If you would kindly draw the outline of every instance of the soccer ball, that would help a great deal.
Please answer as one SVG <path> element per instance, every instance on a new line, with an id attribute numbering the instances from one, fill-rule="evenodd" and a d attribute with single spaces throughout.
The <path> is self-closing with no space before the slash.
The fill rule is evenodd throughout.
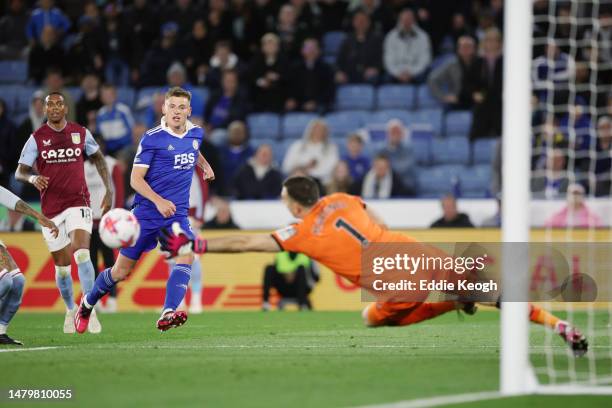
<path id="1" fill-rule="evenodd" d="M 103 243 L 110 248 L 124 248 L 132 246 L 135 244 L 140 234 L 140 225 L 134 214 L 127 210 L 122 208 L 115 208 L 106 213 L 101 219 L 99 227 L 99 234 Z"/>

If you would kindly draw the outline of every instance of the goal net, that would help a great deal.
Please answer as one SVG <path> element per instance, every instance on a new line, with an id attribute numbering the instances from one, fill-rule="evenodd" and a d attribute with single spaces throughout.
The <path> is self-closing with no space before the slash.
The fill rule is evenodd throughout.
<path id="1" fill-rule="evenodd" d="M 516 154 L 530 150 L 529 163 L 522 163 L 529 173 L 529 199 L 523 201 L 526 181 L 525 172 L 516 174 L 504 163 L 504 180 L 512 184 L 502 192 L 519 197 L 504 197 L 504 210 L 516 213 L 520 211 L 512 204 L 525 204 L 524 211 L 538 215 L 539 224 L 518 218 L 527 225 L 517 226 L 508 223 L 516 214 L 504 214 L 504 241 L 556 242 L 555 247 L 563 252 L 567 266 L 566 277 L 554 263 L 540 262 L 538 272 L 533 264 L 546 259 L 534 259 L 533 253 L 523 265 L 529 271 L 521 282 L 532 300 L 541 300 L 532 292 L 553 291 L 566 283 L 577 284 L 567 276 L 593 277 L 578 298 L 558 298 L 538 303 L 579 329 L 588 338 L 589 350 L 583 357 L 576 357 L 556 333 L 541 326 L 518 323 L 515 338 L 523 336 L 526 341 L 510 346 L 512 326 L 527 309 L 526 305 L 512 305 L 502 318 L 502 391 L 510 394 L 530 392 L 540 393 L 597 394 L 612 393 L 612 199 L 612 125 L 610 121 L 612 88 L 612 0 L 536 0 L 524 2 L 506 1 L 507 12 L 517 15 L 528 13 L 533 26 L 531 54 L 512 47 L 521 34 L 506 27 L 505 59 L 512 66 L 504 71 L 511 78 L 505 78 L 505 103 L 530 97 L 529 114 L 504 107 L 504 146 Z M 520 86 L 527 74 L 524 69 L 517 74 L 511 72 L 522 60 L 512 53 L 530 60 L 530 96 L 508 88 Z M 510 123 L 516 118 L 530 121 L 531 137 L 530 146 L 505 139 L 519 137 L 520 124 Z M 512 157 L 509 152 L 504 152 L 504 161 Z M 506 15 L 506 25 L 513 16 Z"/>

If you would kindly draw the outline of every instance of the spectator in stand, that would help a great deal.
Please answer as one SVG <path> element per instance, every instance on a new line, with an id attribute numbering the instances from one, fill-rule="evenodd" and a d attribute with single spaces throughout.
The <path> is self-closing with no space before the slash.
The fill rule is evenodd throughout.
<path id="1" fill-rule="evenodd" d="M 176 0 L 168 4 L 163 11 L 163 20 L 176 22 L 179 28 L 179 36 L 184 37 L 192 26 L 197 18 L 203 16 L 203 11 L 200 7 L 190 0 Z"/>
<path id="2" fill-rule="evenodd" d="M 87 127 L 89 129 L 90 124 L 96 120 L 97 113 L 102 106 L 102 102 L 100 98 L 100 82 L 99 77 L 92 73 L 91 73 L 84 76 L 81 82 L 81 87 L 82 95 L 76 105 L 76 109 L 77 123 Z"/>
<path id="3" fill-rule="evenodd" d="M 250 7 L 250 19 L 245 27 L 247 34 L 247 38 L 258 40 L 262 38 L 267 33 L 275 30 L 275 24 L 277 13 L 277 8 L 272 0 L 255 0 Z M 251 51 L 255 51 L 257 47 L 257 43 L 255 42 Z"/>
<path id="4" fill-rule="evenodd" d="M 161 40 L 150 49 L 146 53 L 141 65 L 141 77 L 140 82 L 141 86 L 163 86 L 166 81 L 166 73 L 171 64 L 176 61 L 180 61 L 180 51 L 176 43 L 178 32 L 178 25 L 173 22 L 167 22 L 161 26 Z"/>
<path id="5" fill-rule="evenodd" d="M 596 196 L 610 196 L 612 192 L 612 119 L 608 116 L 601 116 L 597 123 L 597 135 L 596 146 L 597 156 L 594 171 L 597 179 L 595 193 Z"/>
<path id="6" fill-rule="evenodd" d="M 201 86 L 205 85 L 206 78 L 209 71 L 209 61 L 212 55 L 213 47 L 210 39 L 204 19 L 197 19 L 193 24 L 192 31 L 182 43 L 183 62 L 187 70 L 189 81 L 194 84 Z"/>
<path id="7" fill-rule="evenodd" d="M 130 81 L 130 71 L 129 62 L 134 51 L 133 41 L 129 36 L 129 30 L 126 23 L 121 19 L 121 10 L 117 3 L 110 3 L 105 7 L 104 34 L 103 56 L 105 65 L 105 77 L 106 81 L 117 86 L 128 86 Z"/>
<path id="8" fill-rule="evenodd" d="M 538 57 L 533 61 L 532 68 L 532 77 L 533 89 L 539 100 L 545 103 L 547 102 L 547 90 L 550 82 L 554 83 L 555 89 L 567 89 L 570 78 L 574 78 L 575 66 L 575 62 L 569 55 L 561 51 L 554 40 L 550 39 L 546 47 L 545 54 Z"/>
<path id="9" fill-rule="evenodd" d="M 54 0 L 40 0 L 39 7 L 33 10 L 26 28 L 26 34 L 31 44 L 33 44 L 39 40 L 43 31 L 46 26 L 51 26 L 57 33 L 59 38 L 61 39 L 71 26 L 70 20 L 67 18 L 59 8 L 54 7 Z"/>
<path id="10" fill-rule="evenodd" d="M 71 93 L 64 89 L 64 77 L 61 70 L 55 67 L 49 67 L 46 72 L 45 82 L 45 87 L 42 89 L 44 94 L 47 95 L 52 92 L 58 92 L 62 94 L 64 99 L 64 103 L 68 110 L 66 119 L 69 121 L 76 121 L 76 106 Z"/>
<path id="11" fill-rule="evenodd" d="M 400 13 L 397 26 L 387 34 L 384 43 L 384 65 L 390 81 L 401 83 L 419 83 L 423 81 L 427 70 L 432 59 L 432 54 L 430 41 L 427 33 L 420 28 L 416 23 L 413 10 L 405 9 Z"/>
<path id="12" fill-rule="evenodd" d="M 356 8 L 362 9 L 364 11 L 368 14 L 372 23 L 373 31 L 381 35 L 388 33 L 393 28 L 394 20 L 393 11 L 386 6 L 385 2 L 378 0 L 362 0 L 357 2 Z"/>
<path id="13" fill-rule="evenodd" d="M 66 56 L 64 49 L 58 42 L 55 29 L 51 26 L 46 26 L 41 33 L 40 39 L 31 49 L 28 58 L 28 76 L 35 84 L 40 84 L 44 78 L 48 68 L 53 67 L 63 72 L 65 70 Z"/>
<path id="14" fill-rule="evenodd" d="M 232 17 L 225 0 L 210 0 L 207 15 L 207 24 L 212 42 L 216 43 L 220 41 L 232 41 L 233 25 Z"/>
<path id="15" fill-rule="evenodd" d="M 273 154 L 271 146 L 267 144 L 262 144 L 257 149 L 253 157 L 248 160 L 246 164 L 241 167 L 234 179 L 233 185 L 234 195 L 237 199 L 242 200 L 271 199 L 279 198 L 283 181 L 281 172 L 273 165 Z"/>
<path id="16" fill-rule="evenodd" d="M 412 149 L 409 138 L 409 131 L 400 120 L 392 119 L 387 124 L 386 132 L 387 134 L 387 144 L 380 152 L 388 158 L 391 164 L 393 170 L 401 179 L 404 187 L 412 196 L 416 189 L 416 180 L 415 169 L 416 165 Z"/>
<path id="17" fill-rule="evenodd" d="M 460 12 L 458 12 L 452 15 L 450 30 L 446 32 L 438 49 L 437 55 L 442 55 L 455 52 L 459 39 L 464 36 L 468 36 L 474 39 L 473 30 L 469 26 L 467 21 L 465 15 Z"/>
<path id="18" fill-rule="evenodd" d="M 501 32 L 496 28 L 492 28 L 486 31 L 482 44 L 482 58 L 478 61 L 477 77 L 473 79 L 474 83 L 474 91 L 472 96 L 474 101 L 473 118 L 470 134 L 470 139 L 474 139 L 486 137 L 499 137 L 501 133 L 502 97 L 503 69 L 502 44 Z"/>
<path id="19" fill-rule="evenodd" d="M 470 228 L 474 227 L 467 214 L 458 212 L 456 199 L 452 194 L 448 194 L 441 199 L 441 204 L 443 212 L 443 216 L 431 224 L 431 228 Z"/>
<path id="20" fill-rule="evenodd" d="M 286 110 L 290 111 L 297 110 L 322 113 L 327 111 L 333 101 L 334 96 L 333 75 L 331 68 L 320 57 L 320 51 L 318 41 L 313 38 L 309 38 L 304 41 L 302 49 L 302 59 L 294 65 L 291 71 L 290 88 L 290 96 L 285 105 Z"/>
<path id="21" fill-rule="evenodd" d="M 193 92 L 193 87 L 187 80 L 187 73 L 184 66 L 179 62 L 174 62 L 169 68 L 167 72 L 167 78 L 168 88 L 175 87 L 180 87 L 190 92 L 191 92 L 191 101 L 190 105 L 192 110 L 191 119 L 199 118 L 203 118 L 204 112 L 204 101 L 199 93 Z"/>
<path id="22" fill-rule="evenodd" d="M 239 80 L 237 72 L 232 70 L 223 71 L 222 80 L 222 89 L 214 92 L 208 101 L 204 113 L 204 118 L 207 130 L 211 131 L 219 128 L 224 129 L 232 122 L 245 119 L 247 110 L 247 102 L 245 97 L 239 86 Z"/>
<path id="23" fill-rule="evenodd" d="M 231 44 L 226 41 L 221 41 L 215 44 L 215 50 L 214 54 L 210 60 L 210 69 L 206 81 L 207 86 L 211 88 L 211 90 L 219 90 L 222 86 L 222 81 L 223 73 L 230 70 L 235 71 L 238 76 L 240 76 L 243 70 L 242 65 L 237 55 L 232 50 Z"/>
<path id="24" fill-rule="evenodd" d="M 297 140 L 291 144 L 285 156 L 282 166 L 283 173 L 288 174 L 292 173 L 298 169 L 303 169 L 310 176 L 318 179 L 324 184 L 330 181 L 335 166 L 339 159 L 338 149 L 335 143 L 329 140 L 329 129 L 325 121 L 321 119 L 314 119 L 309 123 L 304 132 L 301 140 Z"/>
<path id="25" fill-rule="evenodd" d="M 546 167 L 535 172 L 531 179 L 531 190 L 533 198 L 540 198 L 551 199 L 565 196 L 569 183 L 566 167 L 566 157 L 563 149 L 556 149 L 546 149 L 547 154 L 546 159 Z"/>
<path id="26" fill-rule="evenodd" d="M 374 159 L 372 166 L 364 178 L 361 190 L 361 195 L 363 198 L 384 199 L 403 197 L 413 195 L 411 191 L 406 190 L 400 177 L 393 171 L 388 157 L 383 154 L 378 154 Z"/>
<path id="27" fill-rule="evenodd" d="M 285 105 L 288 69 L 288 63 L 284 55 L 280 53 L 280 45 L 278 36 L 272 33 L 268 33 L 263 36 L 261 40 L 261 53 L 255 56 L 250 66 L 249 75 L 251 83 L 252 95 L 252 100 L 256 102 L 253 106 L 253 111 L 274 112 L 281 113 Z"/>
<path id="28" fill-rule="evenodd" d="M 361 83 L 366 82 L 374 84 L 378 82 L 382 69 L 382 37 L 378 34 L 370 30 L 370 19 L 367 13 L 359 9 L 352 18 L 353 33 L 348 36 L 343 42 L 340 48 L 337 60 L 338 69 L 335 78 L 337 84 L 352 83 Z"/>
<path id="29" fill-rule="evenodd" d="M 142 118 L 148 130 L 160 124 L 163 113 L 162 109 L 165 101 L 165 97 L 164 93 L 156 92 L 152 98 L 152 102 L 146 109 Z"/>
<path id="30" fill-rule="evenodd" d="M 290 4 L 285 4 L 279 9 L 276 30 L 276 34 L 280 37 L 281 48 L 285 55 L 292 61 L 299 58 L 300 52 L 300 46 L 308 34 L 308 29 L 304 24 L 297 21 L 297 13 L 294 6 Z"/>
<path id="31" fill-rule="evenodd" d="M 158 14 L 151 3 L 146 0 L 134 0 L 132 4 L 126 7 L 122 15 L 123 22 L 127 30 L 127 34 L 131 41 L 131 46 L 133 51 L 129 62 L 131 73 L 131 82 L 137 85 L 140 81 L 140 66 L 144 58 L 145 52 L 151 48 L 159 32 L 160 23 Z"/>
<path id="32" fill-rule="evenodd" d="M 8 9 L 6 14 L 0 18 L 0 59 L 25 59 L 28 47 L 28 39 L 26 35 L 26 27 L 28 23 L 29 16 L 24 4 L 24 0 L 10 0 L 8 4 Z"/>
<path id="33" fill-rule="evenodd" d="M 74 78 L 78 78 L 82 72 L 94 72 L 100 76 L 104 76 L 104 62 L 103 55 L 105 46 L 103 33 L 98 20 L 86 15 L 82 15 L 78 21 L 78 32 L 68 51 L 67 59 L 71 62 L 66 68 L 68 76 Z"/>
<path id="34" fill-rule="evenodd" d="M 224 200 L 219 198 L 214 198 L 213 205 L 216 209 L 216 213 L 213 218 L 204 224 L 204 230 L 215 229 L 239 229 L 240 227 L 234 223 L 231 213 L 230 206 L 228 202 Z"/>
<path id="35" fill-rule="evenodd" d="M 584 187 L 579 184 L 570 184 L 567 189 L 566 199 L 567 201 L 566 206 L 554 214 L 545 222 L 545 227 L 550 228 L 564 228 L 568 227 L 581 228 L 586 228 L 601 227 L 603 223 L 597 214 L 590 210 L 584 201 L 585 191 Z"/>
<path id="36" fill-rule="evenodd" d="M 228 138 L 227 145 L 221 148 L 221 161 L 222 169 L 226 184 L 222 190 L 223 194 L 231 194 L 232 187 L 235 175 L 247 162 L 254 152 L 253 148 L 249 144 L 246 124 L 241 121 L 232 121 L 228 127 Z"/>
<path id="37" fill-rule="evenodd" d="M 101 241 L 98 230 L 99 225 L 102 215 L 101 204 L 106 191 L 106 187 L 95 166 L 91 161 L 86 160 L 84 164 L 85 179 L 90 196 L 93 224 L 90 243 L 90 251 L 97 278 L 97 276 L 100 272 L 98 269 L 98 256 L 101 252 L 104 268 L 109 268 L 113 266 L 114 262 L 114 254 L 112 249 L 105 246 Z M 101 150 L 104 154 L 106 165 L 111 176 L 113 197 L 113 201 L 112 208 L 123 208 L 125 200 L 124 192 L 124 179 L 122 170 L 117 160 L 105 153 L 104 142 L 98 138 L 97 142 L 100 146 Z M 108 296 L 105 306 L 103 310 L 109 312 L 117 312 L 117 307 L 116 297 L 117 293 L 115 287 Z"/>
<path id="38" fill-rule="evenodd" d="M 461 36 L 457 42 L 457 50 L 456 55 L 448 59 L 441 65 L 432 71 L 428 79 L 428 85 L 434 97 L 451 109 L 470 109 L 473 104 L 473 89 L 470 88 L 470 83 L 467 79 L 475 75 L 474 70 L 477 66 L 476 45 L 475 40 L 470 36 Z"/>
<path id="39" fill-rule="evenodd" d="M 6 146 L 10 146 L 14 143 L 16 136 L 16 125 L 9 119 L 6 107 L 6 102 L 0 98 L 0 146 L 4 146 L 0 151 L 0 186 L 10 188 L 9 184 L 10 176 L 16 167 L 12 165 L 17 156 L 9 157 L 13 153 L 10 149 L 6 149 Z"/>
<path id="40" fill-rule="evenodd" d="M 360 183 L 356 183 L 351 176 L 347 162 L 340 160 L 337 163 L 333 171 L 331 179 L 325 186 L 325 194 L 341 193 L 345 193 L 357 195 L 360 194 Z"/>
<path id="41" fill-rule="evenodd" d="M 342 160 L 347 163 L 349 169 L 350 175 L 354 182 L 360 185 L 365 175 L 370 168 L 370 158 L 363 153 L 364 143 L 363 137 L 357 133 L 352 133 L 347 139 L 346 144 L 347 150 L 346 154 L 342 156 Z"/>
<path id="42" fill-rule="evenodd" d="M 104 141 L 107 153 L 125 163 L 131 163 L 131 157 L 134 153 L 134 149 L 132 141 L 132 129 L 134 125 L 134 120 L 130 108 L 126 105 L 117 101 L 117 97 L 116 88 L 111 84 L 104 84 L 101 88 L 101 99 L 104 106 L 98 111 L 97 120 L 97 128 L 99 133 Z"/>
<path id="43" fill-rule="evenodd" d="M 324 33 L 334 31 L 343 31 L 348 2 L 340 0 L 325 0 L 317 2 L 317 6 L 320 10 L 319 19 L 319 29 Z"/>

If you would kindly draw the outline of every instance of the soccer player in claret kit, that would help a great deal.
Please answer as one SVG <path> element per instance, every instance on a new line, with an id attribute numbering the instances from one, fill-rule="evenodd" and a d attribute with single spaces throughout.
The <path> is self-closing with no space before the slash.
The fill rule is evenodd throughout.
<path id="1" fill-rule="evenodd" d="M 45 99 L 44 110 L 48 121 L 34 132 L 27 141 L 20 156 L 16 176 L 17 180 L 31 183 L 40 191 L 41 197 L 42 213 L 53 221 L 59 227 L 59 234 L 55 237 L 49 228 L 43 226 L 42 232 L 54 260 L 56 282 L 67 309 L 64 322 L 64 333 L 74 333 L 73 320 L 76 310 L 74 301 L 71 272 L 71 259 L 73 256 L 78 268 L 78 274 L 83 294 L 89 293 L 93 287 L 95 274 L 89 251 L 92 226 L 92 217 L 89 194 L 86 183 L 84 169 L 86 154 L 95 165 L 106 187 L 106 193 L 102 202 L 102 209 L 104 213 L 110 209 L 112 195 L 110 178 L 104 157 L 89 130 L 78 124 L 66 121 L 68 111 L 62 93 L 51 92 Z M 102 327 L 95 315 L 88 328 L 91 333 L 99 333 Z M 35 164 L 39 175 L 32 174 L 32 168 Z"/>
<path id="2" fill-rule="evenodd" d="M 161 240 L 162 250 L 170 257 L 185 252 L 206 253 L 267 252 L 289 251 L 302 253 L 328 267 L 335 273 L 367 289 L 360 279 L 362 246 L 371 242 L 392 243 L 418 243 L 415 239 L 403 234 L 387 230 L 381 218 L 358 197 L 341 193 L 332 194 L 320 199 L 317 183 L 309 177 L 295 176 L 284 181 L 281 196 L 286 207 L 300 222 L 267 234 L 227 236 L 206 240 L 199 237 L 194 240 L 182 232 L 178 225 L 173 225 L 171 229 L 162 231 Z M 473 302 L 386 302 L 381 300 L 367 305 L 362 314 L 365 324 L 370 327 L 385 326 L 403 326 L 417 323 L 459 308 L 471 315 L 477 310 Z M 530 304 L 530 320 L 554 330 L 570 347 L 576 356 L 582 356 L 587 352 L 588 344 L 584 336 L 574 327 L 535 305 Z"/>
<path id="3" fill-rule="evenodd" d="M 176 223 L 193 239 L 194 237 L 188 220 L 190 191 L 195 165 L 201 168 L 207 181 L 215 178 L 211 168 L 199 151 L 204 134 L 204 130 L 187 120 L 191 113 L 191 94 L 182 88 L 174 87 L 166 92 L 161 124 L 149 130 L 143 135 L 135 157 L 130 182 L 136 193 L 133 212 L 140 224 L 141 232 L 138 241 L 131 247 L 122 249 L 113 267 L 105 270 L 97 277 L 93 291 L 83 298 L 74 322 L 77 332 L 81 333 L 86 330 L 94 306 L 103 295 L 109 292 L 114 285 L 128 276 L 143 252 L 149 251 L 157 247 L 159 231 Z M 193 259 L 192 252 L 177 257 L 166 286 L 166 295 L 161 317 L 157 320 L 157 328 L 162 331 L 184 324 L 187 319 L 186 312 L 176 310 L 184 297 L 189 283 Z"/>

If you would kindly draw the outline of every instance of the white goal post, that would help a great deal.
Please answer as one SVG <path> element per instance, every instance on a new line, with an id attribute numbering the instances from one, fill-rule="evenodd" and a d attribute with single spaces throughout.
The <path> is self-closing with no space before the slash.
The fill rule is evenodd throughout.
<path id="1" fill-rule="evenodd" d="M 502 239 L 504 243 L 529 242 L 530 224 L 529 220 L 532 137 L 532 49 L 534 44 L 532 29 L 534 20 L 533 11 L 534 0 L 510 0 L 504 2 L 504 55 L 502 167 L 503 188 L 502 193 Z M 500 393 L 506 396 L 532 394 L 612 394 L 612 372 L 605 378 L 596 372 L 585 380 L 570 377 L 550 384 L 540 383 L 530 362 L 528 306 L 527 302 L 502 302 L 501 314 Z M 512 257 L 502 256 L 502 277 L 504 290 L 511 287 L 515 293 L 527 293 L 529 259 L 527 255 L 517 258 L 515 249 Z M 608 342 L 609 351 L 599 342 L 600 353 L 605 353 L 612 366 L 612 343 Z M 595 8 L 602 3 L 610 4 L 611 0 L 591 0 Z M 608 320 L 608 337 L 612 340 L 612 320 Z M 580 0 L 572 0 L 573 5 L 577 5 Z M 552 3 L 561 3 L 557 0 L 548 0 Z M 554 13 L 549 19 L 555 19 Z"/>

